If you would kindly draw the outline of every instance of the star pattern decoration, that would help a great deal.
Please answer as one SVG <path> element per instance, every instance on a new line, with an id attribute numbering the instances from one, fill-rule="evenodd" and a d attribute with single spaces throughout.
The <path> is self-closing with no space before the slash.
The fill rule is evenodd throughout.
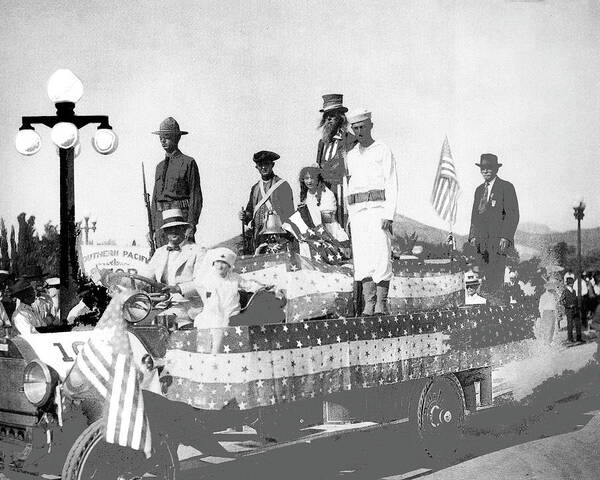
<path id="1" fill-rule="evenodd" d="M 166 373 L 175 379 L 168 390 L 167 397 L 204 409 L 220 409 L 234 404 L 243 409 L 324 396 L 332 393 L 362 388 L 372 388 L 414 379 L 504 363 L 527 354 L 527 339 L 533 338 L 533 324 L 537 315 L 529 308 L 514 305 L 506 308 L 480 306 L 467 308 L 384 316 L 318 320 L 292 324 L 274 324 L 258 326 L 224 328 L 223 341 L 217 354 L 211 354 L 212 332 L 203 330 L 177 331 L 172 334 L 166 356 Z"/>

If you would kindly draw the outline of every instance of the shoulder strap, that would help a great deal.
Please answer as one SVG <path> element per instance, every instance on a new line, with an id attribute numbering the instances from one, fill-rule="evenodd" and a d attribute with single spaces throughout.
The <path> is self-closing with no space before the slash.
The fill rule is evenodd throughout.
<path id="1" fill-rule="evenodd" d="M 259 180 L 259 184 L 260 192 L 262 197 L 259 201 L 254 208 L 254 214 L 255 216 L 262 205 L 268 202 L 267 206 L 272 209 L 272 203 L 270 202 L 270 198 L 275 190 L 286 181 L 280 178 L 277 182 L 270 187 L 268 191 L 265 192 L 263 182 Z"/>

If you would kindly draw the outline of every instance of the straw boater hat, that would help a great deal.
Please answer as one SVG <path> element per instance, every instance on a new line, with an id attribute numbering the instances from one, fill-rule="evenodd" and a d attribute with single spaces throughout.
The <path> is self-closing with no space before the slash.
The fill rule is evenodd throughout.
<path id="1" fill-rule="evenodd" d="M 60 278 L 56 277 L 51 277 L 46 280 L 46 283 L 49 288 L 59 288 L 60 286 Z"/>
<path id="2" fill-rule="evenodd" d="M 481 168 L 487 168 L 491 167 L 496 169 L 502 166 L 502 163 L 498 163 L 498 158 L 495 154 L 489 153 L 485 153 L 480 156 L 480 163 L 475 163 L 475 165 Z"/>
<path id="3" fill-rule="evenodd" d="M 233 269 L 237 256 L 231 249 L 224 247 L 219 247 L 214 249 L 209 252 L 209 256 L 211 265 L 216 261 L 221 261 L 227 263 Z"/>
<path id="4" fill-rule="evenodd" d="M 343 94 L 326 94 L 322 96 L 323 100 L 323 107 L 319 111 L 322 113 L 331 111 L 335 110 L 339 110 L 344 113 L 349 110 L 343 106 Z"/>
<path id="5" fill-rule="evenodd" d="M 181 131 L 178 122 L 172 117 L 168 117 L 162 121 L 158 130 L 151 133 L 157 135 L 165 134 L 180 135 L 185 135 L 189 133 L 186 131 Z"/>
<path id="6" fill-rule="evenodd" d="M 362 108 L 353 111 L 347 115 L 347 119 L 350 124 L 357 123 L 363 121 L 372 119 L 371 118 L 371 112 L 366 109 Z"/>
<path id="7" fill-rule="evenodd" d="M 184 219 L 182 211 L 178 208 L 175 208 L 162 211 L 163 225 L 159 228 L 163 229 L 176 226 L 183 225 L 190 226 L 190 223 Z"/>

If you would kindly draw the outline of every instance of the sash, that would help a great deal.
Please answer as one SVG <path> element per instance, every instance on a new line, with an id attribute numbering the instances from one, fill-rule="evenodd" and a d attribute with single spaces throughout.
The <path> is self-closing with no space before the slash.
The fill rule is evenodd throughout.
<path id="1" fill-rule="evenodd" d="M 280 178 L 277 182 L 270 187 L 265 193 L 263 181 L 259 181 L 259 187 L 262 197 L 259 202 L 255 205 L 254 210 L 253 216 L 255 216 L 260 208 L 263 204 L 267 204 L 267 207 L 272 210 L 273 208 L 271 203 L 270 198 L 273 193 L 279 186 L 285 182 L 285 180 Z"/>

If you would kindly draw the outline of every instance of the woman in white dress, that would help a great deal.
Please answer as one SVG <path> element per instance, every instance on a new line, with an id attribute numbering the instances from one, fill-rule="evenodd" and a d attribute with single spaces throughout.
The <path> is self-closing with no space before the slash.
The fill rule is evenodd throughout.
<path id="1" fill-rule="evenodd" d="M 315 226 L 323 225 L 328 232 L 338 241 L 348 241 L 349 237 L 340 224 L 336 221 L 335 216 L 337 208 L 337 203 L 334 194 L 325 184 L 323 180 L 320 167 L 311 166 L 302 168 L 299 175 L 300 185 L 300 201 L 307 206 L 312 220 Z"/>

